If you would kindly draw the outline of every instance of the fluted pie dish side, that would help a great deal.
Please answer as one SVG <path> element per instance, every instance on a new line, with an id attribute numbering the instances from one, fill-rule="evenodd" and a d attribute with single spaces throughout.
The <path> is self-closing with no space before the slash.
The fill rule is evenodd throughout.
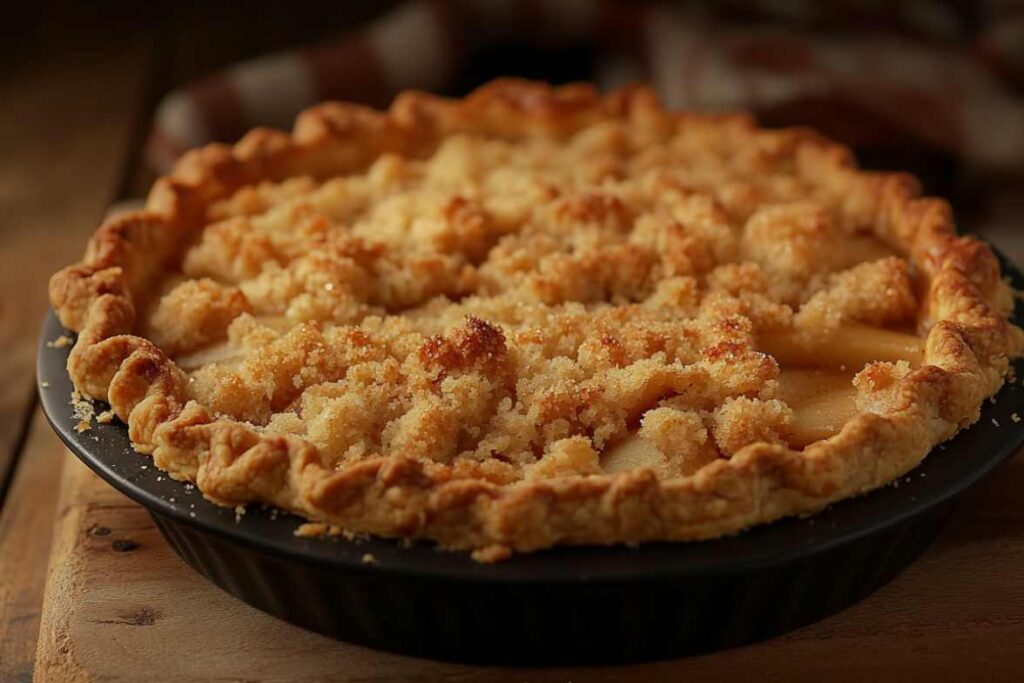
<path id="1" fill-rule="evenodd" d="M 79 333 L 67 369 L 80 394 L 107 403 L 128 428 L 132 444 L 175 478 L 194 481 L 208 498 L 228 506 L 263 501 L 348 531 L 432 539 L 486 561 L 555 545 L 708 539 L 787 516 L 813 513 L 832 502 L 880 487 L 914 467 L 935 446 L 976 420 L 983 401 L 997 392 L 1021 346 L 1021 332 L 1007 322 L 1013 296 L 986 244 L 956 234 L 950 209 L 943 200 L 922 197 L 911 176 L 860 172 L 846 149 L 805 130 L 763 131 L 745 117 L 667 113 L 646 88 L 630 88 L 602 97 L 591 88 L 502 80 L 455 102 L 420 93 L 403 93 L 386 113 L 333 102 L 302 113 L 292 134 L 255 130 L 234 146 L 212 145 L 185 155 L 171 174 L 155 183 L 145 210 L 113 218 L 96 231 L 82 260 L 51 279 L 50 299 L 63 325 Z M 806 398 L 834 382 L 841 400 Z"/>

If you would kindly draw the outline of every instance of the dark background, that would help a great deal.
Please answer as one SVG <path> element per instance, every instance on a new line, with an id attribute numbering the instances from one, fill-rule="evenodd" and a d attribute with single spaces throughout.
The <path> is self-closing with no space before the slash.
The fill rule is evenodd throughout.
<path id="1" fill-rule="evenodd" d="M 137 152 L 149 129 L 153 109 L 164 94 L 245 59 L 273 52 L 332 41 L 401 4 L 393 0 L 341 2 L 242 2 L 185 0 L 172 3 L 102 0 L 88 3 L 65 0 L 47 0 L 11 8 L 0 50 L 0 95 L 12 88 L 31 89 L 34 81 L 62 78 L 58 67 L 46 65 L 69 60 L 81 67 L 102 54 L 123 54 L 126 76 L 140 59 L 147 62 L 144 87 L 140 89 L 134 126 L 136 136 L 118 195 L 141 196 L 154 177 Z M 783 107 L 757 113 L 762 124 L 770 126 L 809 124 L 853 146 L 864 167 L 910 171 L 922 179 L 928 192 L 952 199 L 961 222 L 976 231 L 1003 230 L 1007 215 L 1021 210 L 1021 179 L 1000 174 L 979 174 L 953 155 L 907 135 L 881 135 L 870 141 L 850 139 L 841 117 L 804 108 Z M 521 40 L 482 49 L 466 62 L 464 70 L 441 92 L 457 96 L 498 75 L 517 75 L 559 82 L 593 78 L 595 46 L 583 44 L 558 48 L 540 45 L 526 34 Z M 907 20 L 919 6 L 907 2 L 854 3 L 837 3 L 847 7 L 800 26 L 821 35 L 901 31 L 913 36 Z M 966 48 L 990 18 L 989 3 L 933 2 L 921 6 L 941 5 L 957 26 L 944 40 Z M 59 160 L 56 138 L 43 129 L 33 134 L 20 128 L 0 103 L 0 163 L 10 163 L 12 148 L 30 144 Z M 738 25 L 792 24 L 783 11 L 765 10 L 757 2 L 732 1 L 701 4 L 708 12 Z M 89 78 L 87 70 L 74 79 L 74 105 L 88 112 L 114 85 Z M 50 114 L 44 108 L 32 118 L 45 120 Z"/>

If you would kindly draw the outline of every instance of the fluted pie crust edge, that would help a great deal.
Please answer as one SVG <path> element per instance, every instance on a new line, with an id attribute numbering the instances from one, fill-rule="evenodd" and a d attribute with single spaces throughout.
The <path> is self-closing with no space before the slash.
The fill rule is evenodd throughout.
<path id="1" fill-rule="evenodd" d="M 458 101 L 416 92 L 402 93 L 386 113 L 339 102 L 317 106 L 301 114 L 292 133 L 255 129 L 234 146 L 213 145 L 185 154 L 171 173 L 155 182 L 144 209 L 110 219 L 93 234 L 83 260 L 52 276 L 50 300 L 63 325 L 78 333 L 67 367 L 78 392 L 105 402 L 128 427 L 132 444 L 177 478 L 194 481 L 207 497 L 224 504 L 263 501 L 345 529 L 392 537 L 430 538 L 449 548 L 475 550 L 476 559 L 490 560 L 560 544 L 590 544 L 714 538 L 786 516 L 811 514 L 831 503 L 885 485 L 917 465 L 931 449 L 977 419 L 982 402 L 998 391 L 1021 345 L 1021 332 L 1006 321 L 1009 293 L 992 251 L 980 240 L 956 235 L 950 207 L 944 200 L 920 196 L 917 182 L 909 175 L 860 172 L 847 149 L 806 130 L 779 131 L 797 172 L 873 214 L 875 234 L 907 255 L 930 284 L 922 303 L 932 324 L 927 336 L 924 363 L 900 379 L 891 408 L 882 414 L 861 413 L 836 435 L 797 451 L 778 444 L 754 443 L 685 477 L 661 481 L 648 469 L 611 474 L 524 480 L 508 486 L 455 477 L 447 464 L 400 457 L 373 457 L 336 470 L 322 464 L 313 445 L 299 437 L 261 434 L 244 423 L 215 417 L 207 407 L 187 399 L 187 375 L 154 343 L 134 334 L 138 296 L 176 262 L 204 225 L 207 209 L 245 185 L 303 175 L 325 178 L 361 169 L 385 152 L 413 154 L 454 133 L 469 132 L 511 138 L 534 135 L 564 136 L 596 120 L 619 119 L 632 126 L 697 125 L 726 129 L 741 139 L 762 134 L 749 118 L 666 112 L 647 88 L 628 88 L 603 97 L 584 84 L 558 87 L 503 79 Z"/>

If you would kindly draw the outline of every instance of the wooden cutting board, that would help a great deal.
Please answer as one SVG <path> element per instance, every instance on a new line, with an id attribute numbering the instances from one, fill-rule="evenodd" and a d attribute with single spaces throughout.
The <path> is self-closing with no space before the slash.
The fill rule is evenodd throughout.
<path id="1" fill-rule="evenodd" d="M 270 617 L 232 598 L 193 572 L 167 546 L 144 510 L 109 487 L 68 454 L 62 481 L 56 533 L 49 568 L 36 665 L 37 681 L 291 681 L 322 680 L 423 681 L 511 681 L 796 680 L 861 681 L 869 678 L 912 680 L 1020 680 L 1024 655 L 1024 458 L 1016 457 L 965 497 L 949 526 L 927 554 L 900 577 L 858 605 L 817 624 L 761 644 L 700 657 L 625 667 L 543 669 L 503 669 L 467 666 L 397 656 L 327 639 Z"/>

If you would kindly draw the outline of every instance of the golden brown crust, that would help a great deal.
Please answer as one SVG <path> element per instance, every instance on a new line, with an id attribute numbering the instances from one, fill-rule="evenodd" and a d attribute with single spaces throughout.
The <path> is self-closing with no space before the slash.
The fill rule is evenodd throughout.
<path id="1" fill-rule="evenodd" d="M 302 113 L 292 134 L 255 130 L 234 146 L 214 145 L 184 155 L 170 175 L 155 183 L 145 210 L 110 220 L 97 230 L 82 261 L 55 274 L 50 283 L 51 303 L 65 326 L 79 333 L 67 367 L 79 392 L 105 402 L 128 424 L 132 442 L 175 477 L 194 480 L 207 496 L 226 505 L 260 500 L 350 529 L 390 536 L 427 537 L 453 548 L 477 549 L 484 559 L 556 545 L 710 538 L 789 515 L 811 513 L 837 500 L 882 486 L 916 465 L 936 445 L 976 419 L 981 402 L 1000 388 L 1010 359 L 1021 351 L 1021 333 L 1005 320 L 1010 300 L 991 249 L 973 238 L 956 236 L 950 210 L 943 200 L 920 197 L 916 181 L 904 175 L 861 172 L 846 149 L 805 130 L 759 131 L 747 117 L 666 113 L 649 90 L 635 87 L 602 97 L 588 85 L 557 87 L 502 79 L 457 102 L 421 93 L 404 93 L 386 113 L 334 102 Z M 604 475 L 589 440 L 571 436 L 561 441 L 520 480 L 509 483 L 501 464 L 416 458 L 411 441 L 408 456 L 368 457 L 336 468 L 305 439 L 218 417 L 211 408 L 189 400 L 188 377 L 167 355 L 198 343 L 186 333 L 161 340 L 161 347 L 132 333 L 156 274 L 178 261 L 205 224 L 211 206 L 258 182 L 304 176 L 322 179 L 362 170 L 384 154 L 421 158 L 457 132 L 511 139 L 564 139 L 584 128 L 607 121 L 623 122 L 644 136 L 682 125 L 698 132 L 703 145 L 728 144 L 756 155 L 750 163 L 783 163 L 841 210 L 850 230 L 872 233 L 919 268 L 928 293 L 916 311 L 910 274 L 895 263 L 862 267 L 880 269 L 881 297 L 892 301 L 878 310 L 872 296 L 838 305 L 862 322 L 891 323 L 893 317 L 929 326 L 922 365 L 914 369 L 879 362 L 858 375 L 861 412 L 835 435 L 797 452 L 783 444 L 790 417 L 784 404 L 733 398 L 720 406 L 707 433 L 687 444 L 670 436 L 690 423 L 686 413 L 667 408 L 643 422 L 641 438 L 679 442 L 675 477 L 659 477 L 649 467 Z M 419 352 L 418 363 L 438 378 L 470 368 L 500 383 L 508 374 L 505 335 L 486 321 L 472 318 L 465 327 L 428 341 Z M 794 208 L 786 259 L 764 258 L 795 273 L 809 272 L 822 232 L 799 227 L 821 218 Z M 236 290 L 211 283 L 192 286 L 211 303 L 204 342 L 214 338 L 247 306 Z M 767 359 L 744 356 L 743 346 L 724 342 L 704 350 L 703 363 L 750 363 L 751 382 L 768 382 L 779 370 Z M 748 186 L 723 191 L 724 213 L 752 220 L 751 262 L 773 243 L 756 240 L 758 201 Z M 774 279 L 750 263 L 707 276 L 711 288 L 765 289 Z M 556 206 L 553 220 L 614 216 L 628 209 L 595 195 Z M 704 242 L 689 240 L 671 246 L 679 272 L 702 273 L 716 264 Z M 647 267 L 634 253 L 621 252 L 603 288 L 641 287 Z M 482 213 L 466 202 L 445 209 L 459 229 L 459 243 L 480 239 Z M 837 300 L 823 279 L 811 307 L 803 308 L 804 325 L 828 326 Z M 586 350 L 599 362 L 615 366 L 638 354 L 611 337 Z M 779 307 L 751 296 L 747 315 L 770 327 L 789 323 Z M 540 278 L 532 283 L 539 300 L 565 300 L 565 280 Z M 679 279 L 660 285 L 654 296 L 685 300 L 688 285 Z M 711 438 L 731 457 L 706 457 Z M 747 433 L 749 411 L 757 411 L 760 433 Z M 538 409 L 557 414 L 562 406 L 554 396 Z M 452 279 L 446 286 L 456 293 L 466 284 Z M 173 296 L 161 314 L 175 317 Z M 688 192 L 667 182 L 664 192 Z"/>

